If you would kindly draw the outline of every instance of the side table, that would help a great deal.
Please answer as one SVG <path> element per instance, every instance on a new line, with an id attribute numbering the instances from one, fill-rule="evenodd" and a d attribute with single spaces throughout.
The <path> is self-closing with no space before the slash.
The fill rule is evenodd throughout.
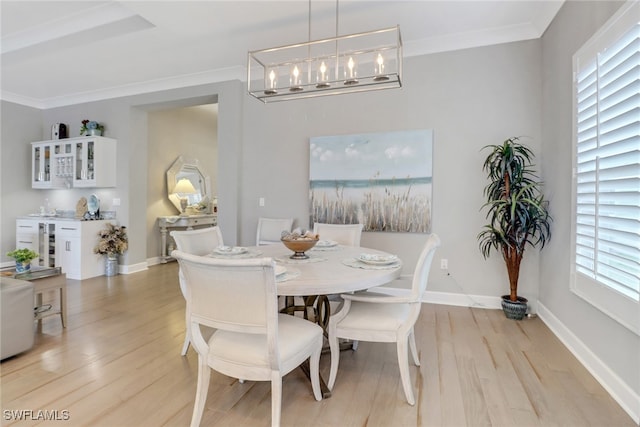
<path id="1" fill-rule="evenodd" d="M 36 313 L 35 318 L 41 326 L 42 319 L 50 316 L 60 314 L 62 325 L 66 329 L 67 319 L 67 314 L 66 275 L 62 273 L 61 267 L 48 267 L 32 266 L 30 270 L 25 272 L 16 273 L 14 269 L 3 269 L 0 274 L 22 280 L 31 282 L 34 286 L 35 309 L 41 307 L 43 302 L 43 292 L 51 290 L 57 290 L 59 294 L 59 307 L 53 307 L 49 310 Z"/>

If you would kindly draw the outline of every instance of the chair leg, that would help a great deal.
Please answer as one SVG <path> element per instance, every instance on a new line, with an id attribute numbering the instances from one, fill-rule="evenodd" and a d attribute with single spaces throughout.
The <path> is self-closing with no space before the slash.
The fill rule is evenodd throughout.
<path id="1" fill-rule="evenodd" d="M 188 333 L 184 335 L 186 336 L 185 337 L 183 345 L 181 352 L 181 355 L 184 356 L 187 354 L 190 345 L 190 341 Z"/>
<path id="2" fill-rule="evenodd" d="M 331 358 L 330 373 L 329 380 L 327 386 L 332 391 L 336 378 L 339 364 L 340 350 L 339 341 L 338 337 L 331 333 L 331 326 L 330 324 L 329 342 L 330 346 Z"/>
<path id="3" fill-rule="evenodd" d="M 205 407 L 208 391 L 210 378 L 210 370 L 205 357 L 199 355 L 198 360 L 198 374 L 196 394 L 195 402 L 190 427 L 199 427 Z"/>
<path id="4" fill-rule="evenodd" d="M 282 378 L 279 372 L 273 370 L 272 374 L 271 383 L 272 405 L 271 404 L 272 414 L 272 427 L 279 427 L 281 419 L 281 410 L 282 388 Z"/>
<path id="5" fill-rule="evenodd" d="M 403 387 L 408 403 L 413 406 L 415 402 L 411 381 L 408 362 L 408 336 L 403 339 L 399 339 L 397 343 L 397 351 L 399 368 Z"/>
<path id="6" fill-rule="evenodd" d="M 190 344 L 191 338 L 191 331 L 190 312 L 188 308 L 188 303 L 187 305 L 187 309 L 185 310 L 186 318 L 186 326 L 185 337 L 183 345 L 181 352 L 181 355 L 184 356 L 186 355 Z"/>
<path id="7" fill-rule="evenodd" d="M 315 399 L 318 401 L 322 400 L 322 393 L 320 383 L 319 366 L 322 349 L 322 339 L 320 339 L 316 350 L 312 354 L 309 361 L 310 367 L 310 374 L 312 386 L 313 391 Z"/>
<path id="8" fill-rule="evenodd" d="M 414 362 L 415 366 L 420 366 L 420 362 L 419 360 L 415 338 L 414 329 L 412 328 L 409 335 L 409 343 L 411 352 Z"/>

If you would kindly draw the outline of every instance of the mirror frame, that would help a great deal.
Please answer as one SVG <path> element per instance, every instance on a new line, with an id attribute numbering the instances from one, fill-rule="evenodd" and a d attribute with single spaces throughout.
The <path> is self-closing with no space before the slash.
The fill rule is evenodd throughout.
<path id="1" fill-rule="evenodd" d="M 177 183 L 177 179 L 181 173 L 185 172 L 198 173 L 202 179 L 201 184 L 201 197 L 203 198 L 208 197 L 211 202 L 211 198 L 210 189 L 211 189 L 210 178 L 201 168 L 197 159 L 185 161 L 183 157 L 179 156 L 168 170 L 166 174 L 167 180 L 167 195 L 169 199 L 179 212 L 182 213 L 182 211 L 179 198 L 174 193 L 174 189 Z M 208 208 L 201 212 L 200 214 L 209 213 L 210 209 Z M 189 213 L 189 205 L 187 208 L 187 213 Z"/>

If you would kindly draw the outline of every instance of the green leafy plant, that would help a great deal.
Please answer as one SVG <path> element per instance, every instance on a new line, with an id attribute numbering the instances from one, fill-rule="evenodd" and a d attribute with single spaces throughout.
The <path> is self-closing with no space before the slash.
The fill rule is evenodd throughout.
<path id="1" fill-rule="evenodd" d="M 6 254 L 8 256 L 15 259 L 16 262 L 23 263 L 27 263 L 34 259 L 38 258 L 39 254 L 29 249 L 24 248 L 22 249 L 16 249 Z"/>
<path id="2" fill-rule="evenodd" d="M 98 234 L 100 238 L 98 244 L 94 249 L 94 253 L 101 254 L 115 255 L 116 254 L 123 254 L 128 248 L 128 239 L 125 226 L 117 226 L 107 222 L 106 229 L 100 230 Z"/>
<path id="3" fill-rule="evenodd" d="M 489 182 L 483 191 L 487 200 L 482 209 L 489 208 L 486 217 L 489 222 L 478 235 L 479 246 L 484 258 L 488 258 L 493 249 L 501 254 L 506 264 L 510 285 L 509 299 L 514 302 L 518 300 L 517 293 L 520 265 L 527 245 L 543 248 L 551 236 L 550 226 L 552 219 L 548 211 L 548 201 L 545 200 L 541 190 L 542 185 L 532 168 L 533 152 L 527 147 L 519 143 L 519 137 L 513 137 L 504 141 L 503 145 L 490 145 L 483 148 L 491 150 L 483 165 L 483 169 L 487 174 Z"/>
<path id="4" fill-rule="evenodd" d="M 104 130 L 104 125 L 101 124 L 95 121 L 91 121 L 86 119 L 81 121 L 82 125 L 80 129 L 80 135 L 88 134 L 89 130 L 94 129 L 98 130 L 101 132 L 105 131 Z"/>

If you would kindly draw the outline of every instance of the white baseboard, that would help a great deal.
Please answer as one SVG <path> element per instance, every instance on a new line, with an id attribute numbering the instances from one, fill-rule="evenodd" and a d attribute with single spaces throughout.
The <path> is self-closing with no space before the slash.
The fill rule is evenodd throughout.
<path id="1" fill-rule="evenodd" d="M 640 395 L 636 393 L 625 383 L 605 364 L 577 337 L 554 315 L 545 307 L 542 303 L 538 302 L 538 316 L 581 363 L 607 391 L 612 397 L 627 413 L 636 423 L 640 423 Z"/>
<path id="2" fill-rule="evenodd" d="M 428 303 L 456 306 L 471 307 L 491 309 L 501 309 L 501 298 L 499 297 L 478 296 L 455 293 L 439 292 L 430 291 L 426 290 L 423 296 L 423 302 Z M 401 288 L 397 288 L 381 286 L 376 288 L 377 292 L 385 293 L 391 295 L 398 295 Z"/>
<path id="3" fill-rule="evenodd" d="M 119 265 L 119 273 L 122 274 L 130 274 L 146 270 L 148 269 L 148 264 L 145 260 L 145 262 L 135 264 L 125 265 Z"/>

